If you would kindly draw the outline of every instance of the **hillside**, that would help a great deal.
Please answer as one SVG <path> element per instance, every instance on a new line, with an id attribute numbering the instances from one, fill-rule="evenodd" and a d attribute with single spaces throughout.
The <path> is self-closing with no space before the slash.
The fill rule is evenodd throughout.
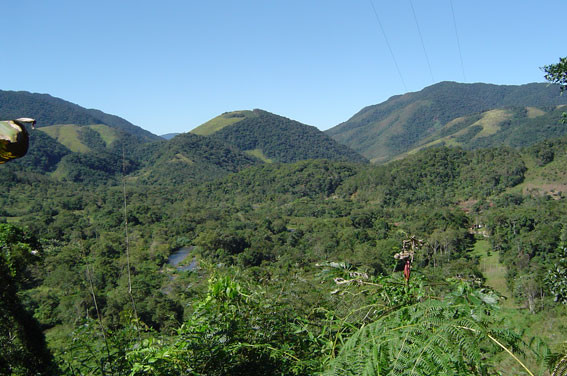
<path id="1" fill-rule="evenodd" d="M 257 109 L 253 111 L 241 111 L 226 113 L 196 128 L 192 133 L 204 135 L 230 144 L 254 156 L 267 162 L 282 162 L 286 163 L 309 159 L 326 159 L 339 161 L 366 162 L 365 159 L 349 148 L 336 142 L 316 128 L 290 119 Z"/>
<path id="2" fill-rule="evenodd" d="M 96 125 L 88 125 L 80 126 L 71 124 L 65 125 L 55 125 L 38 128 L 39 132 L 45 133 L 69 149 L 74 152 L 85 153 L 93 149 L 109 147 L 114 141 L 120 140 L 122 131 L 102 124 Z"/>
<path id="3" fill-rule="evenodd" d="M 164 134 L 160 135 L 160 137 L 166 140 L 169 140 L 178 135 L 180 134 L 178 133 L 166 133 L 168 134 Z"/>
<path id="4" fill-rule="evenodd" d="M 138 157 L 138 162 L 146 166 L 136 173 L 136 179 L 148 184 L 173 185 L 177 184 L 198 183 L 217 178 L 232 172 L 236 172 L 246 167 L 261 163 L 259 160 L 242 152 L 234 147 L 217 140 L 189 133 L 185 133 L 176 136 L 170 140 L 140 145 L 133 151 Z"/>
<path id="5" fill-rule="evenodd" d="M 191 133 L 204 136 L 208 136 L 222 129 L 227 126 L 234 124 L 241 121 L 245 119 L 253 118 L 257 118 L 257 113 L 253 111 L 248 110 L 244 110 L 240 111 L 227 112 L 220 115 L 208 121 L 192 130 L 191 129 Z"/>
<path id="6" fill-rule="evenodd" d="M 129 178 L 141 183 L 166 185 L 190 183 L 194 184 L 220 177 L 229 173 L 236 172 L 245 167 L 261 163 L 261 161 L 223 142 L 206 137 L 189 134 L 181 134 L 170 140 L 145 142 L 134 136 L 103 125 L 87 126 L 65 125 L 57 125 L 41 128 L 33 132 L 30 150 L 26 156 L 3 167 L 7 171 L 27 171 L 50 175 L 55 179 L 94 184 L 116 183 L 121 178 L 124 167 Z M 122 152 L 123 144 L 125 155 L 123 167 Z"/>
<path id="7" fill-rule="evenodd" d="M 91 125 L 96 124 L 103 124 L 111 127 L 116 128 L 148 140 L 158 140 L 159 137 L 117 116 L 108 114 L 96 109 L 87 109 L 75 104 L 47 94 L 40 94 L 21 91 L 4 91 L 0 90 L 0 119 L 12 119 L 22 117 L 27 117 L 36 118 L 38 127 L 60 124 Z"/>
<path id="8" fill-rule="evenodd" d="M 248 159 L 247 155 L 210 137 L 184 133 L 170 140 L 127 146 L 127 154 L 136 168 L 126 179 L 125 189 L 101 175 L 91 180 L 67 179 L 10 169 L 14 164 L 0 166 L 0 240 L 8 257 L 27 249 L 40 250 L 40 258 L 12 263 L 25 283 L 15 285 L 14 279 L 4 278 L 46 336 L 47 346 L 65 376 L 102 366 L 127 374 L 136 364 L 159 365 L 157 375 L 178 374 L 178 365 L 205 374 L 248 375 L 259 368 L 257 375 L 311 375 L 348 364 L 345 353 L 364 331 L 382 328 L 381 339 L 394 341 L 391 359 L 401 353 L 409 336 L 413 335 L 405 367 L 411 370 L 413 358 L 430 357 L 421 350 L 443 342 L 434 354 L 448 352 L 457 360 L 462 352 L 459 336 L 470 332 L 471 322 L 500 342 L 513 349 L 537 336 L 543 349 L 556 348 L 567 334 L 566 306 L 555 302 L 557 291 L 545 277 L 561 259 L 560 247 L 566 228 L 567 201 L 563 199 L 567 145 L 565 137 L 516 150 L 504 147 L 469 151 L 458 148 L 430 148 L 386 165 L 315 160 L 268 164 Z M 513 360 L 490 341 L 480 343 L 476 332 L 468 348 L 482 350 L 477 359 L 490 372 L 466 374 L 522 374 Z M 394 258 L 410 235 L 425 240 L 412 265 L 411 282 L 403 281 L 403 264 Z M 72 152 L 42 131 L 37 135 L 59 145 L 64 160 L 77 159 L 75 167 L 99 164 L 90 153 L 104 154 L 92 141 L 89 152 Z M 498 277 L 513 304 L 505 305 L 489 288 L 496 277 L 482 272 L 488 257 L 499 260 Z M 21 321 L 11 305 L 0 306 L 1 339 Z M 190 270 L 172 266 L 168 257 L 184 249 Z M 539 369 L 538 353 L 516 351 L 532 370 Z M 458 374 L 463 365 L 440 367 L 432 357 L 433 374 Z M 4 339 L 2 357 L 19 345 Z M 225 355 L 227 341 L 243 352 Z M 121 159 L 99 165 L 120 169 Z M 130 307 L 135 307 L 137 317 L 127 320 Z M 483 224 L 483 232 L 474 237 L 476 224 Z M 399 332 L 423 324 L 418 332 Z M 159 360 L 146 359 L 149 352 Z"/>
<path id="9" fill-rule="evenodd" d="M 525 146 L 549 138 L 567 134 L 565 127 L 557 127 L 562 111 L 558 106 L 567 105 L 567 97 L 559 95 L 559 87 L 536 83 L 518 86 L 482 84 L 464 84 L 452 82 L 441 82 L 420 91 L 392 97 L 385 102 L 364 108 L 350 119 L 325 132 L 332 138 L 350 147 L 376 163 L 383 163 L 418 149 L 438 145 L 459 146 L 469 149 L 501 145 L 516 146 Z"/>

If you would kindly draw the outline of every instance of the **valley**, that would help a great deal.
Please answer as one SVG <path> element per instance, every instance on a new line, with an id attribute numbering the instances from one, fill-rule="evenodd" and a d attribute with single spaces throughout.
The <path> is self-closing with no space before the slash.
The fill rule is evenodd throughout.
<path id="1" fill-rule="evenodd" d="M 229 111 L 188 132 L 165 139 L 151 134 L 122 119 L 40 94 L 0 92 L 0 115 L 9 116 L 17 104 L 38 119 L 39 128 L 31 132 L 31 148 L 25 157 L 0 166 L 0 248 L 1 252 L 0 373 L 150 375 L 281 375 L 448 374 L 463 375 L 528 374 L 549 375 L 563 354 L 566 331 L 567 204 L 565 200 L 567 141 L 561 119 L 564 99 L 544 84 L 503 87 L 494 85 L 442 83 L 362 110 L 350 120 L 326 132 L 263 110 Z"/>

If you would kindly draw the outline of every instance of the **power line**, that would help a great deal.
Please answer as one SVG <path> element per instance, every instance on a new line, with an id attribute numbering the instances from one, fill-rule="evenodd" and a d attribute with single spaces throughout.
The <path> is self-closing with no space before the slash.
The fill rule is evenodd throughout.
<path id="1" fill-rule="evenodd" d="M 415 10 L 413 4 L 412 0 L 409 0 L 410 3 L 414 19 L 418 32 L 423 50 L 427 63 L 431 77 L 432 83 L 435 83 L 435 81 L 430 62 L 426 49 L 422 35 L 417 18 Z"/>
<path id="2" fill-rule="evenodd" d="M 467 82 L 466 78 L 463 60 L 460 43 L 457 29 L 457 25 L 454 11 L 453 4 L 452 0 L 450 0 L 450 4 L 452 13 L 453 20 L 455 33 L 457 42 L 458 49 L 460 60 L 461 66 L 464 82 Z"/>
<path id="3" fill-rule="evenodd" d="M 409 91 L 408 90 L 407 87 L 403 78 L 403 76 L 394 55 L 393 51 L 391 47 L 384 29 L 379 17 L 372 0 L 369 0 L 375 15 L 377 21 L 382 33 L 385 40 L 393 61 L 400 78 L 404 88 L 405 92 Z"/>
<path id="4" fill-rule="evenodd" d="M 123 195 L 124 213 L 125 235 L 126 254 L 127 264 L 128 288 L 128 293 L 132 304 L 134 316 L 136 319 L 138 318 L 135 301 L 132 292 L 131 268 L 130 263 L 129 241 L 128 222 L 127 202 L 126 187 L 126 178 L 125 155 L 125 149 L 124 142 L 122 142 L 122 175 Z"/>

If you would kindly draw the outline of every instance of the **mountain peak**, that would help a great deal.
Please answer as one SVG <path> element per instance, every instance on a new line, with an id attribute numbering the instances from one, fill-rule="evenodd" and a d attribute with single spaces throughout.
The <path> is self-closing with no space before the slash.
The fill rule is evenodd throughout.
<path id="1" fill-rule="evenodd" d="M 499 85 L 480 83 L 467 84 L 449 81 L 444 81 L 427 87 L 420 91 L 393 97 L 382 103 L 365 107 L 347 121 L 327 130 L 327 134 L 373 161 L 379 163 L 383 163 L 420 148 L 445 145 L 471 148 L 502 145 L 523 146 L 551 137 L 558 136 L 567 131 L 551 128 L 544 132 L 546 126 L 557 123 L 560 112 L 554 107 L 567 103 L 567 98 L 561 96 L 559 87 L 541 83 L 532 83 L 521 85 Z M 528 110 L 528 107 L 537 109 L 547 115 L 533 118 L 534 110 Z M 493 110 L 503 110 L 515 109 L 504 112 L 489 112 Z"/>
<path id="2" fill-rule="evenodd" d="M 225 127 L 236 123 L 247 118 L 257 116 L 256 110 L 251 111 L 249 110 L 240 110 L 238 111 L 226 112 L 206 122 L 192 130 L 191 129 L 191 133 L 204 136 L 209 136 Z"/>
<path id="3" fill-rule="evenodd" d="M 38 127 L 64 124 L 87 125 L 103 124 L 143 138 L 147 140 L 156 140 L 160 137 L 153 134 L 117 116 L 108 114 L 96 109 L 87 109 L 78 105 L 47 94 L 32 93 L 24 91 L 6 91 L 0 90 L 0 118 L 5 119 L 17 118 L 23 116 L 36 118 Z"/>
<path id="4" fill-rule="evenodd" d="M 347 147 L 336 142 L 315 127 L 306 125 L 288 118 L 259 109 L 236 111 L 224 113 L 194 129 L 191 133 L 208 136 L 232 145 L 266 162 L 293 162 L 308 159 L 324 159 L 359 162 L 366 162 L 365 159 Z"/>

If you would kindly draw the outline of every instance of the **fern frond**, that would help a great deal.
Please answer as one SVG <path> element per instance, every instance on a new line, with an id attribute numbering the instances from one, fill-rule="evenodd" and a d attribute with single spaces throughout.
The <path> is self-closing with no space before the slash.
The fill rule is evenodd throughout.
<path id="1" fill-rule="evenodd" d="M 427 376 L 440 375 L 477 375 L 486 374 L 489 365 L 483 363 L 485 358 L 483 350 L 493 344 L 493 339 L 499 338 L 505 344 L 512 347 L 519 341 L 519 336 L 504 330 L 491 332 L 487 329 L 490 321 L 486 319 L 486 307 L 478 307 L 471 303 L 450 304 L 442 301 L 429 300 L 399 309 L 381 317 L 374 322 L 360 329 L 349 338 L 325 375 L 423 375 Z"/>

